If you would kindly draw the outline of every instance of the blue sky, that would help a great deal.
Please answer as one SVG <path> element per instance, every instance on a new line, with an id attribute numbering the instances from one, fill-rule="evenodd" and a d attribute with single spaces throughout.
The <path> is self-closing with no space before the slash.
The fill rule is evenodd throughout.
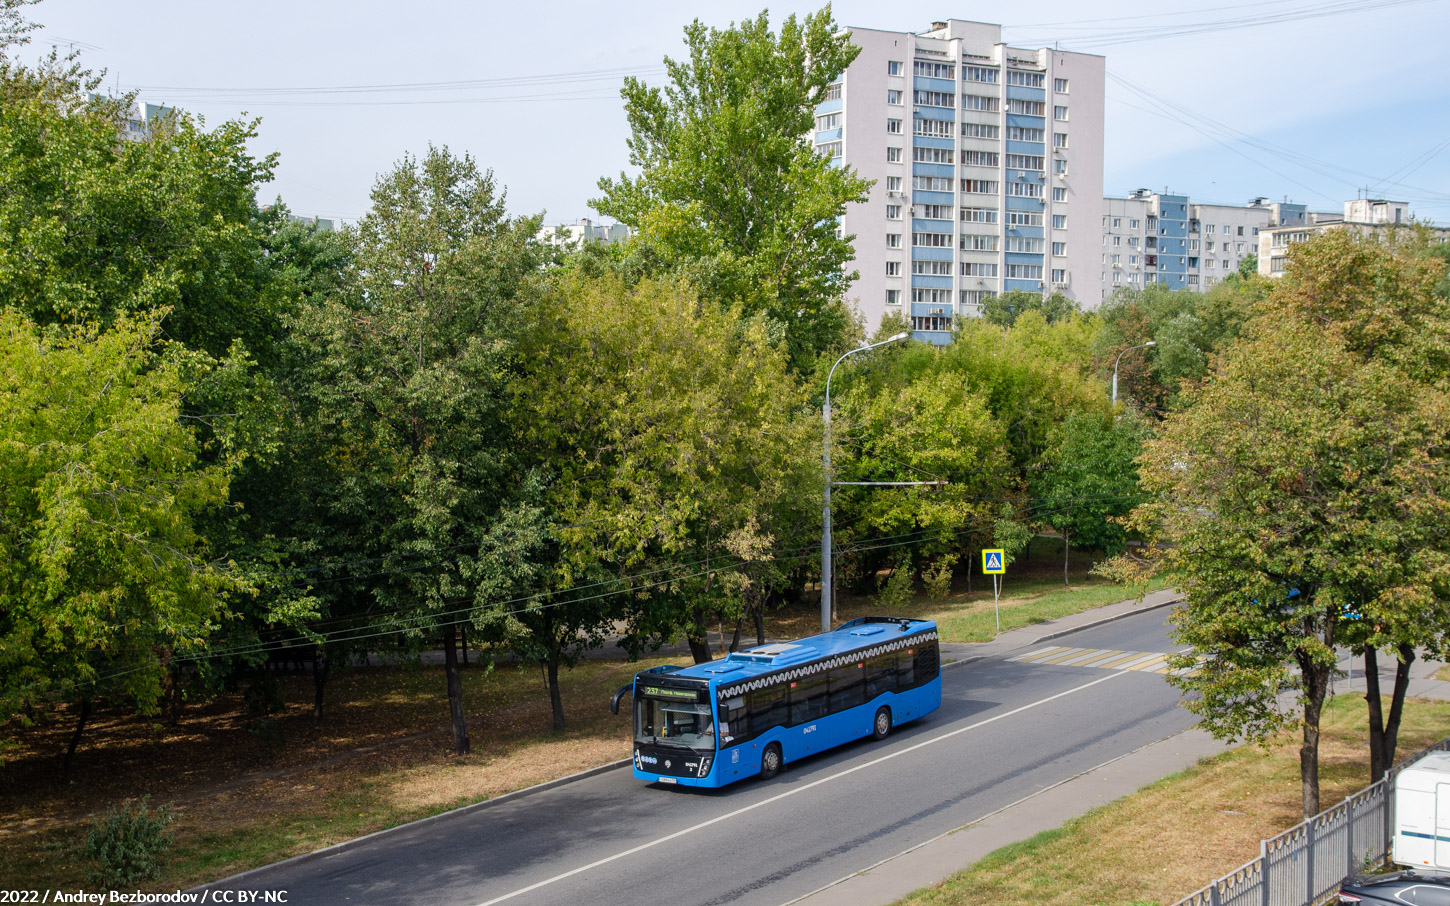
<path id="1" fill-rule="evenodd" d="M 141 90 L 142 100 L 184 106 L 214 123 L 246 112 L 263 118 L 255 150 L 282 154 L 276 180 L 264 195 L 281 195 L 295 212 L 354 220 L 367 210 L 372 181 L 404 153 L 423 151 L 430 142 L 471 153 L 506 185 L 513 213 L 547 212 L 550 223 L 586 217 L 598 177 L 627 168 L 626 125 L 617 93 L 621 69 L 658 82 L 662 57 L 682 54 L 681 29 L 692 17 L 720 27 L 761 11 L 756 2 L 594 4 L 339 0 L 256 0 L 245 5 L 163 0 L 46 0 L 28 12 L 43 27 L 29 53 L 53 43 L 80 46 L 87 65 L 108 70 L 107 87 Z M 1450 38 L 1450 4 L 1439 0 L 1206 0 L 1202 3 L 1051 0 L 1005 6 L 860 2 L 834 3 L 834 16 L 842 25 L 918 31 L 947 16 L 1004 23 L 1008 42 L 1028 47 L 1048 43 L 1106 55 L 1109 70 L 1104 188 L 1115 195 L 1140 187 L 1186 192 L 1197 200 L 1239 203 L 1260 195 L 1333 211 L 1359 190 L 1410 201 L 1416 214 L 1450 224 L 1450 82 L 1444 78 L 1443 49 Z M 300 93 L 295 89 L 452 82 L 487 81 L 474 86 Z M 772 19 L 817 8 L 808 3 L 773 6 Z M 1139 41 L 1139 29 L 1170 29 L 1179 35 Z M 1417 170 L 1395 175 L 1423 157 Z"/>

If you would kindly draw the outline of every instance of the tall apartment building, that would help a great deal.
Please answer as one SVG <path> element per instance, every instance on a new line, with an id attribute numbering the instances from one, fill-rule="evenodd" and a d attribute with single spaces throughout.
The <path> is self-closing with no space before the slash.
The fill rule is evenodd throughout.
<path id="1" fill-rule="evenodd" d="M 917 339 L 947 343 L 954 315 L 976 316 L 984 299 L 1003 291 L 1061 292 L 1086 305 L 1096 305 L 1103 170 L 1104 57 L 1042 48 L 1030 51 L 1002 44 L 1000 25 L 949 19 L 920 34 L 851 28 L 851 37 L 862 51 L 817 110 L 816 148 L 875 182 L 867 202 L 848 206 L 841 229 L 855 236 L 855 300 L 870 330 L 889 314 L 907 316 Z"/>
<path id="2" fill-rule="evenodd" d="M 1237 270 L 1245 257 L 1258 252 L 1260 232 L 1274 227 L 1304 225 L 1313 217 L 1304 205 L 1258 198 L 1243 206 L 1194 203 L 1186 196 L 1139 189 L 1126 198 L 1105 197 L 1101 233 L 1101 301 L 1120 288 L 1138 289 L 1155 282 L 1173 289 L 1206 290 Z"/>

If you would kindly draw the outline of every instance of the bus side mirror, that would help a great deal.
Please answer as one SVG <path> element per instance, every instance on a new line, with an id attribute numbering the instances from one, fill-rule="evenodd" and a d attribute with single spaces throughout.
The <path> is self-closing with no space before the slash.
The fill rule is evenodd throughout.
<path id="1" fill-rule="evenodd" d="M 633 681 L 617 690 L 612 697 L 610 704 L 610 709 L 612 714 L 618 714 L 620 701 L 626 694 L 630 695 L 632 700 Z"/>

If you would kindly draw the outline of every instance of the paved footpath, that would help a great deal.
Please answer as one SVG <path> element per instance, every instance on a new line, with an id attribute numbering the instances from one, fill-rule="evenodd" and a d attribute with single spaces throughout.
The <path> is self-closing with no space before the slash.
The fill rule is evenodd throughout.
<path id="1" fill-rule="evenodd" d="M 1028 796 L 978 820 L 823 887 L 784 906 L 886 906 L 920 888 L 940 882 L 1005 845 L 1024 840 L 1131 793 L 1152 782 L 1182 770 L 1230 747 L 1196 727 L 1146 746 Z M 1051 641 L 1072 632 L 1179 602 L 1176 592 L 1167 590 L 1150 594 L 1142 601 L 1127 601 L 1001 634 L 989 643 L 943 644 L 943 659 L 964 663 L 1023 650 L 1012 660 L 1046 662 L 1066 656 L 1054 652 L 1038 653 Z M 1432 678 L 1444 664 L 1421 660 L 1412 665 L 1408 696 L 1450 700 L 1450 683 Z M 1337 680 L 1334 694 L 1364 694 L 1363 662 L 1345 653 L 1339 664 L 1346 677 Z M 1382 690 L 1392 689 L 1394 661 L 1383 667 Z M 1120 657 L 1103 660 L 1104 664 L 1117 667 Z"/>

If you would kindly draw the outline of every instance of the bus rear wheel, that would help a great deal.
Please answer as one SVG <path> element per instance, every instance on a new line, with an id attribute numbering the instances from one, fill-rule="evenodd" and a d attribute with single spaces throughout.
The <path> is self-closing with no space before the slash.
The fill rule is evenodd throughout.
<path id="1" fill-rule="evenodd" d="M 780 746 L 774 742 L 767 746 L 762 755 L 760 775 L 763 780 L 770 780 L 778 774 L 782 765 L 782 756 Z"/>
<path id="2" fill-rule="evenodd" d="M 892 727 L 892 717 L 890 709 L 884 706 L 877 710 L 874 718 L 873 727 L 873 738 L 877 740 L 883 740 L 890 734 Z"/>

